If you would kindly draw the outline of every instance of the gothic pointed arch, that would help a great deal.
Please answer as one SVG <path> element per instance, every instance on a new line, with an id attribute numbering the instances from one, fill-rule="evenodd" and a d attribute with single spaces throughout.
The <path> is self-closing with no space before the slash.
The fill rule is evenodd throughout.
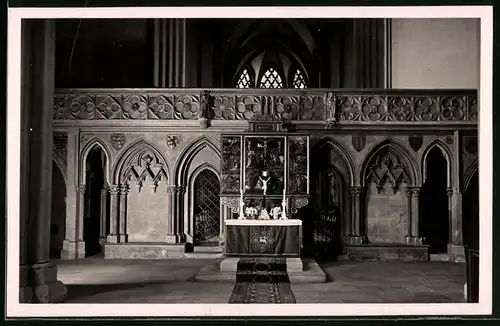
<path id="1" fill-rule="evenodd" d="M 463 192 L 464 194 L 468 187 L 469 187 L 470 183 L 473 178 L 474 174 L 478 171 L 479 165 L 479 158 L 476 156 L 475 158 L 468 167 L 464 173 Z"/>
<path id="2" fill-rule="evenodd" d="M 67 178 L 66 167 L 65 163 L 58 157 L 59 156 L 53 155 L 53 161 L 54 163 L 60 171 L 63 177 L 65 183 L 67 186 Z"/>
<path id="3" fill-rule="evenodd" d="M 348 186 L 352 186 L 356 184 L 356 173 L 354 161 L 348 151 L 343 144 L 332 137 L 325 137 L 320 139 L 318 143 L 313 147 L 312 152 L 315 153 L 327 147 L 328 147 L 335 152 L 340 156 L 345 166 L 348 174 L 344 176 L 346 182 L 348 182 Z"/>
<path id="4" fill-rule="evenodd" d="M 113 171 L 113 180 L 115 184 L 127 183 L 131 181 L 135 181 L 139 183 L 146 181 L 150 181 L 156 183 L 160 181 L 167 181 L 169 174 L 169 168 L 166 160 L 156 144 L 147 141 L 143 139 L 139 139 L 123 149 L 123 153 L 116 161 Z"/>
<path id="5" fill-rule="evenodd" d="M 360 175 L 360 180 L 361 186 L 366 186 L 371 182 L 377 183 L 377 188 L 381 189 L 386 182 L 390 182 L 394 190 L 397 190 L 403 182 L 413 186 L 419 186 L 421 178 L 415 160 L 405 147 L 405 145 L 394 139 L 387 139 L 372 147 L 366 156 L 361 166 Z"/>
<path id="6" fill-rule="evenodd" d="M 438 139 L 430 143 L 424 151 L 422 157 L 421 163 L 422 171 L 422 178 L 421 183 L 424 184 L 427 174 L 427 156 L 432 149 L 435 148 L 439 149 L 443 156 L 447 162 L 447 186 L 450 187 L 452 183 L 451 181 L 452 169 L 453 160 L 452 159 L 452 154 L 448 146 L 442 141 Z"/>
<path id="7" fill-rule="evenodd" d="M 193 169 L 192 164 L 191 164 L 198 153 L 208 147 L 216 156 L 218 161 L 220 161 L 221 155 L 219 146 L 217 146 L 213 140 L 206 136 L 201 136 L 193 141 L 187 146 L 183 150 L 180 154 L 177 161 L 175 166 L 173 178 L 175 178 L 177 185 L 186 185 L 189 179 L 190 169 Z M 212 164 L 216 168 L 217 174 L 221 174 L 218 165 Z"/>
<path id="8" fill-rule="evenodd" d="M 80 160 L 80 174 L 79 176 L 82 184 L 85 184 L 86 180 L 86 164 L 87 158 L 89 154 L 94 148 L 98 147 L 102 150 L 104 154 L 106 159 L 104 171 L 105 182 L 109 183 L 111 179 L 111 159 L 110 161 L 111 156 L 110 154 L 111 152 L 108 146 L 101 138 L 95 137 L 85 144 L 85 146 L 81 149 Z"/>

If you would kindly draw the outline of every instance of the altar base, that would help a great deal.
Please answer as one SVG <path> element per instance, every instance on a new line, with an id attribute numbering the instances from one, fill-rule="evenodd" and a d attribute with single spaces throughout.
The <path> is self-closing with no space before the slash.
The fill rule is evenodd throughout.
<path id="1" fill-rule="evenodd" d="M 327 282 L 327 277 L 321 268 L 314 259 L 304 258 L 286 257 L 287 271 L 290 283 L 294 284 L 301 283 L 323 283 Z M 199 282 L 236 282 L 238 261 L 246 258 L 234 257 L 227 257 L 219 263 L 210 264 L 201 269 L 195 276 L 195 280 Z"/>

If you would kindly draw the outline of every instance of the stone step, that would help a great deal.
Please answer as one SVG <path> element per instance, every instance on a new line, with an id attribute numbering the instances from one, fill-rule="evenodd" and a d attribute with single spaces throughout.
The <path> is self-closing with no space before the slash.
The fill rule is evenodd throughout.
<path id="1" fill-rule="evenodd" d="M 212 252 L 192 252 L 190 253 L 185 253 L 185 257 L 188 259 L 215 259 L 222 258 L 223 254 L 222 253 Z"/>
<path id="2" fill-rule="evenodd" d="M 196 254 L 197 252 L 202 253 L 221 253 L 223 252 L 223 248 L 219 246 L 195 246 L 194 245 L 193 250 Z"/>

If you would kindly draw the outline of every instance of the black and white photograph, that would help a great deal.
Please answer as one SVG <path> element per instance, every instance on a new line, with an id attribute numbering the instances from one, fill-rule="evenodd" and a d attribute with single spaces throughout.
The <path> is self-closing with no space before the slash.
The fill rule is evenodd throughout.
<path id="1" fill-rule="evenodd" d="M 492 7 L 260 7 L 245 8 L 160 7 L 149 8 L 9 8 L 7 145 L 7 316 L 134 316 L 459 315 L 490 314 L 492 305 Z"/>

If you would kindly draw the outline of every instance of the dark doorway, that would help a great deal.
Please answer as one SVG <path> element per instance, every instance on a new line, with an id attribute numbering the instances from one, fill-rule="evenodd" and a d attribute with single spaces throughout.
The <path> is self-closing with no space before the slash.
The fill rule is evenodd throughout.
<path id="1" fill-rule="evenodd" d="M 101 203 L 106 200 L 102 195 L 102 190 L 105 186 L 104 167 L 106 163 L 106 159 L 103 151 L 99 146 L 95 146 L 88 154 L 86 162 L 86 185 L 85 196 L 84 219 L 84 232 L 83 236 L 85 244 L 86 257 L 96 255 L 102 252 L 100 240 L 102 234 L 101 217 Z"/>
<path id="2" fill-rule="evenodd" d="M 206 169 L 197 174 L 194 184 L 194 245 L 219 245 L 220 227 L 220 199 L 219 195 L 220 189 L 220 185 L 219 180 L 216 174 L 210 170 Z"/>
<path id="3" fill-rule="evenodd" d="M 345 207 L 344 202 L 346 198 L 344 181 L 335 165 L 331 160 L 331 150 L 330 146 L 324 146 L 316 152 L 311 165 L 311 205 L 309 205 L 310 214 L 305 214 L 308 218 L 303 221 L 304 229 L 304 255 L 317 258 L 323 260 L 335 260 L 340 254 L 342 249 L 341 236 L 341 220 L 344 216 Z"/>
<path id="4" fill-rule="evenodd" d="M 66 212 L 66 184 L 62 172 L 57 164 L 53 163 L 52 172 L 52 191 L 51 214 L 50 244 L 51 258 L 60 258 L 60 253 L 63 247 L 63 243 L 65 236 Z"/>
<path id="5" fill-rule="evenodd" d="M 430 245 L 430 254 L 446 253 L 449 241 L 449 219 L 450 215 L 449 208 L 447 191 L 448 181 L 447 183 L 448 175 L 447 161 L 439 148 L 435 147 L 428 152 L 426 160 L 426 170 L 425 181 L 421 190 L 420 205 L 420 236 L 424 238 L 424 243 Z"/>
<path id="6" fill-rule="evenodd" d="M 476 170 L 469 182 L 462 199 L 462 204 L 463 212 L 462 216 L 463 226 L 463 238 L 464 244 L 470 249 L 479 250 L 479 184 L 478 171 Z"/>

